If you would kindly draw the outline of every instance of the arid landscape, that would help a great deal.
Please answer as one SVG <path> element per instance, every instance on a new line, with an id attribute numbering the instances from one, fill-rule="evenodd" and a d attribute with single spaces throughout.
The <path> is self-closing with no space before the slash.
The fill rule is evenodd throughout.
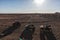
<path id="1" fill-rule="evenodd" d="M 37 14 L 0 14 L 0 33 L 4 30 L 12 25 L 12 23 L 16 22 L 14 21 L 19 21 L 21 23 L 21 27 L 16 30 L 10 35 L 3 37 L 5 38 L 0 39 L 1 40 L 18 40 L 19 38 L 19 37 L 25 28 L 25 25 L 32 24 L 36 27 L 33 37 L 33 40 L 40 40 L 40 34 L 39 36 L 40 32 L 40 25 L 50 24 L 52 28 L 53 33 L 55 36 L 57 40 L 60 40 L 60 14 L 59 13 L 51 14 L 41 14 L 35 13 Z"/>

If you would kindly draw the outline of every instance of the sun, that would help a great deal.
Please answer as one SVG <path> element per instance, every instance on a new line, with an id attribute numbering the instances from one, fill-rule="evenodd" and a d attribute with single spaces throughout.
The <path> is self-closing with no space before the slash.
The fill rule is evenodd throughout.
<path id="1" fill-rule="evenodd" d="M 45 0 L 33 0 L 34 3 L 38 6 L 43 4 Z"/>

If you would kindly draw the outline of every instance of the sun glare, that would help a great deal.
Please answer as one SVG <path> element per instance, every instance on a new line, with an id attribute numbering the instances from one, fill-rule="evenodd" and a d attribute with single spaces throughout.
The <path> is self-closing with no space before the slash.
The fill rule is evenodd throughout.
<path id="1" fill-rule="evenodd" d="M 38 6 L 42 5 L 43 4 L 45 0 L 33 0 L 34 3 Z"/>

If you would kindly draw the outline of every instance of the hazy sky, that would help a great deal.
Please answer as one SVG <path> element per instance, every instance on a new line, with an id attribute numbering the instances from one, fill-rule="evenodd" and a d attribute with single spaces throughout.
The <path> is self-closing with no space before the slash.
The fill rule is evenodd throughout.
<path id="1" fill-rule="evenodd" d="M 42 13 L 47 12 L 60 12 L 60 0 L 43 0 L 45 1 L 41 3 L 41 1 L 38 2 L 38 0 L 36 4 L 35 0 L 0 0 L 0 13 L 15 13 L 28 12 L 44 12 Z M 40 3 L 40 4 L 39 5 L 39 3 Z"/>

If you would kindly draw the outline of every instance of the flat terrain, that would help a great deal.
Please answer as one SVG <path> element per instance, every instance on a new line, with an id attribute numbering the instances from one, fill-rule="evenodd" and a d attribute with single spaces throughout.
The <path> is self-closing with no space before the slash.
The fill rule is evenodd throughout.
<path id="1" fill-rule="evenodd" d="M 36 28 L 35 31 L 35 32 L 33 36 L 33 40 L 40 40 L 40 34 L 39 36 L 40 32 L 40 27 L 39 29 L 40 25 L 49 24 L 51 25 L 52 29 L 53 32 L 57 40 L 60 40 L 60 14 L 8 14 L 10 15 L 6 14 L 0 14 L 0 33 L 4 30 L 12 25 L 12 22 L 13 24 L 16 20 L 17 21 L 21 22 L 21 27 L 14 31 L 12 34 L 5 37 L 1 39 L 0 40 L 18 40 L 19 37 L 23 31 L 25 27 L 25 25 L 30 24 L 34 24 Z"/>

